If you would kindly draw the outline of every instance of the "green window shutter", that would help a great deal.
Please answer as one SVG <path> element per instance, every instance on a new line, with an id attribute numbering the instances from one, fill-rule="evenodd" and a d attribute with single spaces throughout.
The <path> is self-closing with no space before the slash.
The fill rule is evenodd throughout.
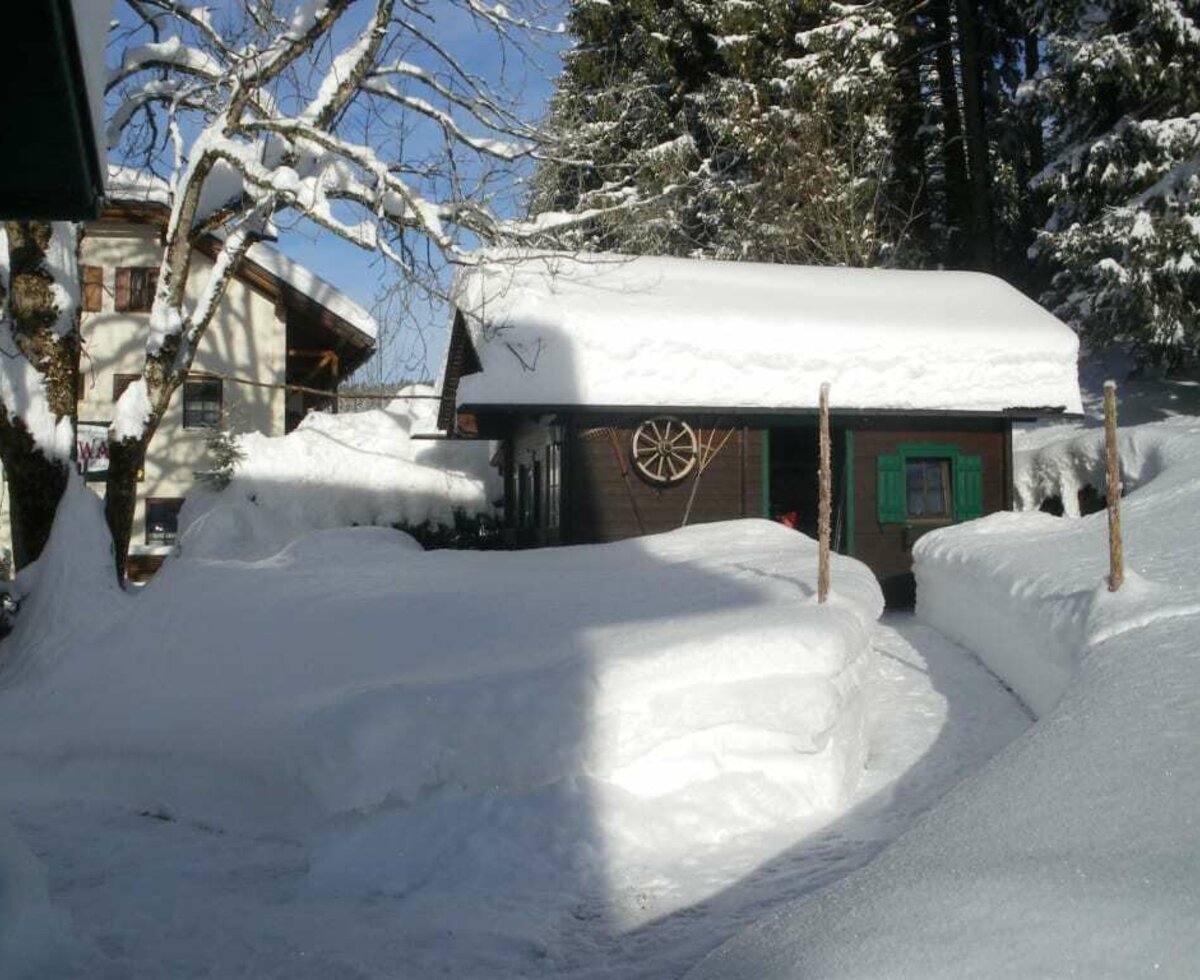
<path id="1" fill-rule="evenodd" d="M 960 455 L 954 463 L 954 517 L 956 521 L 963 521 L 977 518 L 983 516 L 983 481 L 981 457 L 976 455 Z"/>
<path id="2" fill-rule="evenodd" d="M 881 524 L 894 523 L 903 523 L 906 519 L 905 492 L 903 458 L 899 455 L 879 455 L 877 459 L 877 509 L 878 519 Z"/>

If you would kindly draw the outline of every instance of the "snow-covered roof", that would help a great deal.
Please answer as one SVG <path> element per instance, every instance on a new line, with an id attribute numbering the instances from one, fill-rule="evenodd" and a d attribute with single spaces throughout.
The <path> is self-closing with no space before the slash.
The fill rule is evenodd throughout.
<path id="1" fill-rule="evenodd" d="M 247 251 L 247 258 L 354 327 L 373 341 L 378 338 L 378 322 L 369 312 L 348 296 L 304 266 L 296 262 L 280 251 L 264 243 L 256 243 Z"/>
<path id="2" fill-rule="evenodd" d="M 318 275 L 272 246 L 262 242 L 251 245 L 246 257 L 264 271 L 331 312 L 373 342 L 378 336 L 378 323 L 366 309 Z M 108 167 L 108 198 L 113 201 L 128 201 L 170 207 L 170 187 L 166 181 L 147 171 L 114 165 Z"/>
<path id="3" fill-rule="evenodd" d="M 821 383 L 830 382 L 834 407 L 887 410 L 1001 411 L 1022 408 L 1082 411 L 1077 373 L 1078 340 L 1072 329 L 1000 279 L 979 273 L 825 268 L 651 257 L 491 252 L 457 271 L 451 297 L 463 317 L 482 371 L 461 377 L 457 393 L 458 405 L 654 406 L 771 409 L 816 407 Z"/>

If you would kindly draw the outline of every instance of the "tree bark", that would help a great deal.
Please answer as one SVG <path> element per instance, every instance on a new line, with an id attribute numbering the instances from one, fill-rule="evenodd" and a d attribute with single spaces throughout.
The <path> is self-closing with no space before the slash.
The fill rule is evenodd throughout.
<path id="1" fill-rule="evenodd" d="M 932 0 L 929 9 L 932 17 L 935 53 L 935 65 L 943 117 L 941 151 L 943 161 L 946 215 L 946 224 L 951 231 L 947 259 L 957 254 L 957 245 L 963 235 L 973 239 L 973 225 L 966 194 L 967 184 L 966 152 L 963 135 L 957 79 L 954 62 L 953 34 L 951 29 L 948 0 Z"/>
<path id="2" fill-rule="evenodd" d="M 14 570 L 20 570 L 37 559 L 47 543 L 59 502 L 66 489 L 69 473 L 68 466 L 50 460 L 38 449 L 29 433 L 19 421 L 13 421 L 6 413 L 0 421 L 0 454 L 4 461 L 4 472 L 9 498 L 13 560 Z"/>
<path id="3" fill-rule="evenodd" d="M 910 10 L 904 14 L 900 23 L 900 42 L 896 67 L 899 98 L 895 122 L 895 207 L 904 215 L 908 225 L 908 235 L 922 252 L 928 252 L 931 240 L 925 152 L 920 133 L 924 118 L 920 79 L 922 36 L 915 10 Z"/>
<path id="4" fill-rule="evenodd" d="M 956 0 L 967 153 L 974 267 L 983 271 L 991 271 L 995 265 L 993 221 L 991 202 L 989 149 L 987 135 L 987 112 L 984 91 L 984 73 L 988 54 L 984 49 L 980 18 L 974 0 Z"/>
<path id="5" fill-rule="evenodd" d="M 3 224 L 9 250 L 9 281 L 0 283 L 0 291 L 7 285 L 7 302 L 12 340 L 17 350 L 3 355 L 25 360 L 40 376 L 42 391 L 28 393 L 31 399 L 45 397 L 47 407 L 57 421 L 70 418 L 73 430 L 77 411 L 77 384 L 79 357 L 78 308 L 68 311 L 74 318 L 73 328 L 59 334 L 60 310 L 52 276 L 47 266 L 47 255 L 54 232 L 53 223 L 43 221 L 9 221 Z M 60 459 L 48 456 L 10 404 L 0 406 L 0 448 L 9 494 L 14 566 L 18 570 L 38 559 L 48 539 L 58 504 L 66 488 L 75 444 L 72 438 L 69 454 Z"/>

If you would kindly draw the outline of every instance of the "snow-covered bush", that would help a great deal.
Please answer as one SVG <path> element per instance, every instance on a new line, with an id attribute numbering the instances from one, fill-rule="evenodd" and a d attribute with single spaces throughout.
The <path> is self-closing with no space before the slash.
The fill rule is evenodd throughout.
<path id="1" fill-rule="evenodd" d="M 490 513 L 495 477 L 489 466 L 489 445 L 485 442 L 445 442 L 412 438 L 430 430 L 434 402 L 400 397 L 385 409 L 349 414 L 310 413 L 295 431 L 279 438 L 248 432 L 237 438 L 238 451 L 244 455 L 221 492 L 204 488 L 190 496 L 181 516 L 180 550 L 190 557 L 262 558 L 276 553 L 292 541 L 313 530 L 361 525 L 456 528 L 456 521 L 473 520 Z"/>

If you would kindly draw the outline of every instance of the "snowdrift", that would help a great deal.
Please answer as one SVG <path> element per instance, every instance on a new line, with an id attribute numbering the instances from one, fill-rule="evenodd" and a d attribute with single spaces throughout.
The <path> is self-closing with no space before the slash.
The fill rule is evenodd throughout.
<path id="1" fill-rule="evenodd" d="M 609 839 L 666 862 L 695 848 L 828 811 L 852 788 L 864 761 L 863 684 L 870 669 L 869 633 L 883 602 L 867 568 L 847 559 L 834 566 L 839 591 L 825 607 L 814 603 L 815 544 L 769 521 L 741 521 L 609 545 L 513 553 L 424 552 L 400 531 L 367 527 L 314 532 L 266 559 L 252 561 L 178 557 L 135 598 L 135 613 L 59 653 L 52 671 L 0 694 L 0 786 L 26 800 L 106 800 L 195 822 L 305 836 L 351 818 L 377 821 L 350 842 L 340 832 L 330 844 L 343 858 L 318 862 L 331 888 L 357 866 L 369 869 L 372 888 L 404 880 L 415 857 L 392 844 L 359 852 L 352 841 L 454 812 L 478 820 L 482 797 L 519 812 L 529 841 L 567 834 L 564 855 Z M 564 808 L 588 812 L 588 826 L 560 823 Z M 612 859 L 598 853 L 591 863 L 604 870 Z"/>
<path id="2" fill-rule="evenodd" d="M 1124 431 L 1131 491 L 1123 505 L 1128 580 L 1120 593 L 1107 592 L 1106 515 L 1071 520 L 1042 514 L 1002 514 L 928 535 L 915 548 L 919 616 L 979 653 L 1041 719 L 981 772 L 961 784 L 916 827 L 863 871 L 769 916 L 726 945 L 688 975 L 693 978 L 1053 976 L 1190 976 L 1200 960 L 1200 752 L 1200 713 L 1195 709 L 1200 682 L 1200 536 L 1200 421 L 1183 418 Z M 1089 479 L 1101 431 L 1040 445 L 1018 462 L 1029 495 L 1068 489 Z"/>
<path id="3" fill-rule="evenodd" d="M 225 490 L 200 490 L 190 496 L 182 514 L 181 549 L 192 557 L 257 559 L 269 557 L 300 536 L 313 530 L 360 525 L 422 524 L 427 521 L 451 525 L 456 509 L 472 515 L 491 511 L 490 499 L 497 495 L 487 442 L 444 442 L 414 439 L 414 435 L 435 431 L 436 401 L 401 397 L 380 410 L 343 414 L 310 413 L 295 431 L 279 438 L 250 432 L 239 437 L 245 456 Z M 432 387 L 420 385 L 405 390 L 411 394 L 430 395 Z"/>

